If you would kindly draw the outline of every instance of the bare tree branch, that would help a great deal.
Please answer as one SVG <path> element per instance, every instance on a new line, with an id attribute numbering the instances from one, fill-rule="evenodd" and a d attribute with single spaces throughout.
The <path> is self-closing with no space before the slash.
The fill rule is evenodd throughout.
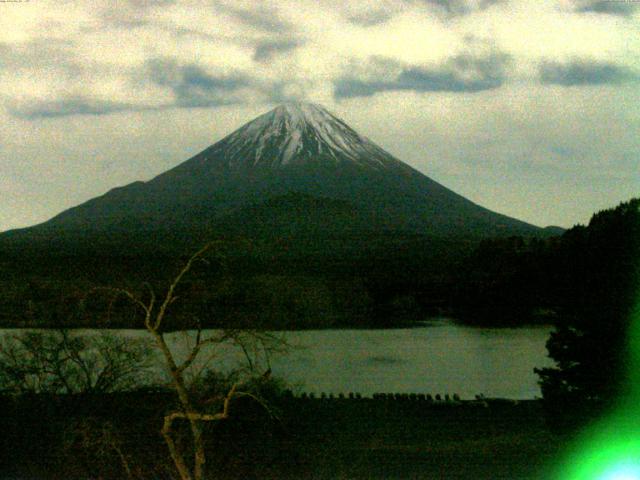
<path id="1" fill-rule="evenodd" d="M 201 350 L 208 345 L 220 344 L 220 340 L 216 338 L 208 338 L 210 339 L 201 340 L 199 339 L 191 351 L 189 355 L 182 364 L 177 367 L 177 372 L 181 373 L 191 366 L 196 359 Z"/>
<path id="2" fill-rule="evenodd" d="M 171 384 L 178 397 L 181 409 L 165 416 L 161 432 L 175 466 L 182 480 L 203 480 L 206 455 L 203 437 L 203 422 L 218 421 L 228 418 L 231 399 L 241 397 L 251 397 L 271 413 L 266 404 L 255 395 L 244 392 L 237 392 L 237 384 L 233 385 L 224 398 L 221 412 L 212 414 L 199 411 L 195 408 L 192 396 L 187 388 L 184 376 L 186 370 L 193 366 L 199 356 L 206 347 L 229 342 L 242 349 L 251 370 L 255 369 L 256 363 L 253 357 L 257 358 L 260 350 L 269 364 L 269 355 L 278 350 L 277 342 L 274 336 L 259 334 L 255 331 L 225 330 L 219 335 L 203 338 L 202 327 L 199 319 L 195 342 L 184 361 L 178 363 L 163 334 L 162 327 L 170 307 L 177 299 L 176 290 L 197 261 L 202 260 L 206 253 L 221 242 L 210 242 L 192 255 L 173 279 L 157 309 L 155 291 L 149 283 L 144 284 L 150 294 L 147 302 L 125 289 L 109 288 L 103 289 L 126 297 L 134 304 L 141 308 L 144 313 L 144 324 L 164 358 L 166 368 L 171 378 Z M 189 424 L 193 449 L 193 460 L 189 463 L 173 438 L 173 422 L 178 419 L 186 420 Z"/>
<path id="3" fill-rule="evenodd" d="M 180 283 L 182 279 L 191 269 L 194 263 L 204 255 L 209 250 L 215 245 L 220 242 L 209 242 L 194 254 L 189 259 L 170 285 L 155 320 L 153 327 L 156 331 L 159 329 L 164 318 L 167 308 L 177 297 L 174 296 L 175 290 Z"/>

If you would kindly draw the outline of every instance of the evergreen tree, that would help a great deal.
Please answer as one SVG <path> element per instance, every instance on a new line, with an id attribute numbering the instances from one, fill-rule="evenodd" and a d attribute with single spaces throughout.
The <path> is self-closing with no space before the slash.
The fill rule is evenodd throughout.
<path id="1" fill-rule="evenodd" d="M 548 355 L 557 363 L 554 368 L 535 369 L 539 376 L 543 396 L 555 425 L 561 427 L 579 423 L 625 394 L 626 386 L 627 333 L 630 326 L 632 310 L 640 290 L 640 199 L 633 199 L 614 208 L 596 213 L 587 227 L 577 226 L 565 232 L 554 253 L 556 267 L 550 283 L 561 308 L 556 327 L 547 343 Z"/>

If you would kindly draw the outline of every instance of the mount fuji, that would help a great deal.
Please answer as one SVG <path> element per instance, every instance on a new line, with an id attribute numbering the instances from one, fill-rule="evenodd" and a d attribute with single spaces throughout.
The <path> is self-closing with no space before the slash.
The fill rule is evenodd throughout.
<path id="1" fill-rule="evenodd" d="M 173 235 L 203 237 L 212 233 L 252 235 L 264 234 L 277 235 L 290 232 L 342 234 L 399 232 L 443 236 L 485 237 L 515 235 L 543 235 L 543 229 L 491 211 L 464 198 L 399 160 L 319 105 L 304 103 L 293 103 L 280 106 L 256 118 L 221 140 L 186 161 L 146 182 L 140 181 L 118 188 L 59 214 L 45 223 L 2 235 L 49 237 L 80 235 L 85 238 L 95 235 L 129 238 L 152 232 L 169 232 Z"/>

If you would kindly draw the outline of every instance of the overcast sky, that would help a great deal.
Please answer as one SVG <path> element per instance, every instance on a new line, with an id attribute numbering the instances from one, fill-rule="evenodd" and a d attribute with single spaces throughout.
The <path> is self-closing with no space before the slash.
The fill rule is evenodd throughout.
<path id="1" fill-rule="evenodd" d="M 587 222 L 592 212 L 640 195 L 640 3 L 631 1 L 571 0 L 418 0 L 172 1 L 118 0 L 77 2 L 32 0 L 0 4 L 0 231 L 35 224 L 119 185 L 149 179 L 190 157 L 253 118 L 285 101 L 306 100 L 321 104 L 382 147 L 435 180 L 485 207 L 535 224 L 568 226 Z"/>

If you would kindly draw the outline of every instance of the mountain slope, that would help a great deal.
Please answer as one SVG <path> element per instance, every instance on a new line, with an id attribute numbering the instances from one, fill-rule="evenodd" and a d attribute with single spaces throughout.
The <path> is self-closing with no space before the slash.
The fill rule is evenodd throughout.
<path id="1" fill-rule="evenodd" d="M 230 168 L 253 168 L 258 167 L 280 168 L 290 165 L 319 165 L 323 164 L 336 165 L 350 163 L 375 170 L 407 167 L 369 140 L 360 135 L 339 119 L 320 106 L 306 103 L 282 105 L 248 123 L 205 151 L 206 155 L 199 160 L 206 163 L 209 158 L 222 157 Z M 185 162 L 185 168 L 192 168 L 194 162 Z"/>
<path id="2" fill-rule="evenodd" d="M 331 201 L 345 202 L 352 207 L 354 225 L 366 226 L 371 232 L 391 230 L 443 236 L 488 236 L 527 234 L 544 234 L 539 228 L 490 211 L 460 196 L 397 159 L 318 105 L 301 103 L 284 105 L 256 118 L 194 157 L 147 182 L 137 182 L 111 190 L 109 193 L 61 213 L 43 224 L 20 231 L 20 235 L 73 235 L 75 231 L 84 235 L 109 232 L 109 235 L 166 230 L 190 234 L 190 232 L 205 232 L 233 224 L 234 215 L 241 224 L 247 206 L 264 204 L 260 214 L 267 219 L 270 199 L 293 193 L 322 200 L 313 208 L 322 209 L 324 204 L 333 205 L 326 214 L 318 215 L 328 230 L 332 221 L 331 208 L 335 206 Z M 305 215 L 292 208 L 291 216 Z M 340 229 L 350 228 L 343 218 Z M 282 204 L 278 216 L 282 219 Z"/>

